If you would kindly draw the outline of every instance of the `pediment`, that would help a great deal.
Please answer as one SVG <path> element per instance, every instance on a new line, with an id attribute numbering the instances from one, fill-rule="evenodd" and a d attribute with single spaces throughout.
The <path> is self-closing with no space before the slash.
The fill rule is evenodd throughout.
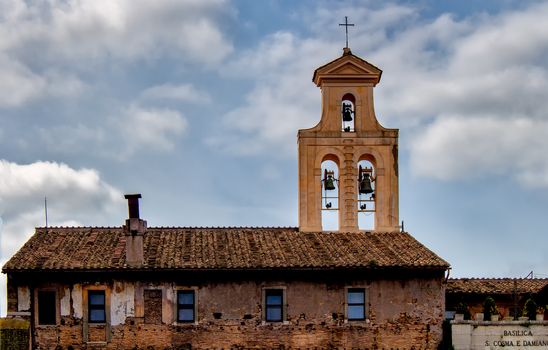
<path id="1" fill-rule="evenodd" d="M 357 80 L 376 84 L 379 82 L 382 71 L 378 68 L 370 63 L 350 53 L 348 53 L 333 61 L 332 61 L 325 65 L 320 67 L 314 72 L 313 81 L 319 86 L 322 80 L 331 79 L 343 80 L 348 79 Z"/>
<path id="2" fill-rule="evenodd" d="M 369 70 L 367 70 L 351 62 L 348 62 L 327 72 L 322 73 L 324 74 L 367 74 L 376 73 Z"/>

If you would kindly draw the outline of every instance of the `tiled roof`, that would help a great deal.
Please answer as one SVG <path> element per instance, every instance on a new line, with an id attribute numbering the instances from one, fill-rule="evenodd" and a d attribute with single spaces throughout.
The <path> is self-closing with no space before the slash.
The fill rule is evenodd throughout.
<path id="1" fill-rule="evenodd" d="M 148 228 L 144 240 L 145 269 L 230 269 L 313 268 L 320 269 L 343 268 L 381 268 L 390 267 L 446 269 L 449 264 L 404 232 L 360 232 L 356 233 L 326 232 L 304 233 L 295 228 Z M 30 270 L 95 270 L 130 269 L 125 264 L 125 245 L 126 237 L 121 228 L 48 228 L 47 232 L 40 227 L 29 240 L 3 267 L 3 271 Z"/>
<path id="2" fill-rule="evenodd" d="M 498 279 L 492 278 L 461 278 L 459 279 L 449 279 L 446 288 L 447 293 L 466 293 L 489 294 L 513 294 L 516 287 L 516 293 L 537 293 L 548 286 L 548 279 L 538 279 L 520 278 L 516 279 L 510 278 L 502 278 Z"/>

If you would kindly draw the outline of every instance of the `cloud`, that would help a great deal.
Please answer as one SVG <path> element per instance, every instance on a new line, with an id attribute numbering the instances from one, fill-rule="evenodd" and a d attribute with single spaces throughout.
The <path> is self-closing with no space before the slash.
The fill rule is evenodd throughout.
<path id="1" fill-rule="evenodd" d="M 235 16 L 230 4 L 224 0 L 199 1 L 195 0 L 176 1 L 172 0 L 144 1 L 123 0 L 119 1 L 101 0 L 30 2 L 18 0 L 0 2 L 0 108 L 12 108 L 22 106 L 28 102 L 44 96 L 71 97 L 81 93 L 85 85 L 83 81 L 106 70 L 105 65 L 114 65 L 138 61 L 152 61 L 162 58 L 172 58 L 187 64 L 198 64 L 206 69 L 218 64 L 234 50 L 232 44 L 223 33 L 222 22 Z"/>
<path id="2" fill-rule="evenodd" d="M 548 162 L 545 155 L 545 151 L 548 147 L 548 120 L 534 120 L 526 118 L 512 119 L 501 119 L 494 117 L 461 118 L 457 116 L 438 119 L 428 127 L 426 132 L 412 142 L 411 162 L 415 175 L 432 177 L 442 180 L 466 180 L 492 176 L 511 176 L 526 186 L 535 187 L 548 187 Z"/>
<path id="3" fill-rule="evenodd" d="M 494 15 L 474 15 L 458 19 L 447 13 L 426 21 L 418 16 L 416 8 L 399 5 L 381 5 L 377 8 L 355 8 L 355 22 L 366 24 L 352 28 L 351 45 L 354 52 L 384 70 L 382 80 L 375 90 L 377 115 L 382 125 L 410 130 L 416 137 L 412 147 L 401 145 L 410 150 L 415 174 L 453 181 L 452 172 L 473 169 L 476 176 L 487 176 L 500 171 L 508 156 L 519 157 L 517 150 L 533 154 L 520 160 L 521 171 L 516 180 L 528 186 L 535 184 L 545 186 L 548 161 L 527 148 L 525 141 L 538 138 L 538 130 L 545 130 L 548 106 L 548 35 L 544 23 L 548 15 L 548 3 L 541 3 L 508 12 L 503 11 Z M 318 118 L 320 102 L 318 89 L 309 81 L 315 68 L 338 56 L 334 37 L 324 32 L 327 24 L 331 25 L 333 13 L 342 13 L 349 9 L 324 6 L 304 17 L 312 25 L 311 37 L 300 37 L 290 33 L 278 32 L 262 40 L 256 48 L 238 54 L 223 71 L 236 78 L 258 79 L 255 86 L 247 93 L 245 102 L 222 116 L 229 134 L 208 139 L 209 144 L 240 155 L 253 155 L 268 152 L 287 157 L 295 154 L 295 129 L 314 126 Z M 493 140 L 487 162 L 482 155 L 469 155 L 464 162 L 462 152 L 489 147 L 481 132 Z M 505 129 L 513 132 L 503 132 L 499 137 L 496 130 Z M 459 134 L 443 128 L 458 130 Z M 377 25 L 369 25 L 374 19 Z"/>
<path id="4" fill-rule="evenodd" d="M 123 160 L 142 150 L 158 152 L 170 152 L 174 147 L 175 141 L 187 131 L 188 121 L 178 110 L 142 107 L 136 104 L 131 104 L 126 107 L 120 108 L 118 112 L 106 117 L 99 122 L 96 120 L 94 124 L 77 123 L 73 125 L 59 125 L 38 128 L 38 134 L 40 138 L 50 150 L 66 154 L 86 152 L 92 144 L 95 151 L 95 156 Z"/>
<path id="5" fill-rule="evenodd" d="M 294 152 L 296 142 L 295 137 L 297 129 L 310 127 L 319 121 L 320 103 L 320 92 L 311 81 L 312 71 L 322 63 L 322 57 L 327 57 L 327 53 L 333 49 L 316 40 L 302 40 L 287 32 L 278 32 L 267 37 L 260 45 L 260 50 L 247 50 L 220 70 L 228 77 L 239 79 L 248 77 L 256 80 L 256 85 L 245 97 L 245 104 L 230 111 L 223 116 L 223 125 L 229 132 L 207 138 L 208 144 L 226 152 L 244 155 L 253 155 L 265 152 L 284 157 Z"/>
<path id="6" fill-rule="evenodd" d="M 115 58 L 130 59 L 153 58 L 166 53 L 177 54 L 178 59 L 205 64 L 216 64 L 233 50 L 231 43 L 225 38 L 218 22 L 220 16 L 232 16 L 232 11 L 227 1 L 222 0 L 202 1 L 195 0 L 177 1 L 170 0 L 144 1 L 123 0 L 119 1 L 102 0 L 74 1 L 69 2 L 58 0 L 54 0 L 47 3 L 18 1 L 12 0 L 2 8 L 3 14 L 0 18 L 0 50 L 11 52 L 20 58 L 31 60 L 30 53 L 41 52 L 41 59 L 47 59 L 51 61 L 66 60 Z"/>
<path id="7" fill-rule="evenodd" d="M 197 90 L 192 84 L 181 84 L 177 85 L 171 84 L 163 84 L 159 85 L 153 86 L 142 91 L 141 97 L 145 99 L 174 100 L 185 102 L 190 102 L 203 104 L 211 102 L 211 98 L 207 92 Z"/>
<path id="8" fill-rule="evenodd" d="M 140 149 L 146 149 L 150 148 L 162 151 L 168 151 L 174 148 L 174 142 L 171 138 L 181 135 L 187 128 L 188 122 L 178 111 L 167 109 L 147 109 L 136 106 L 130 106 L 123 114 L 120 119 L 115 121 L 124 141 L 126 153 L 131 154 Z"/>
<path id="9" fill-rule="evenodd" d="M 122 225 L 117 220 L 123 217 L 124 206 L 122 193 L 117 189 L 104 181 L 96 170 L 90 169 L 74 169 L 65 164 L 52 162 L 37 162 L 29 164 L 19 164 L 0 159 L 0 264 L 4 264 L 8 258 L 12 256 L 33 233 L 35 226 L 45 226 L 44 203 L 44 197 L 48 197 L 48 218 L 50 226 L 77 225 Z M 5 301 L 5 279 L 0 287 L 1 310 L 6 310 Z"/>
<path id="10" fill-rule="evenodd" d="M 47 84 L 44 78 L 35 74 L 23 65 L 0 54 L 0 75 L 3 79 L 0 79 L 0 107 L 16 107 L 33 98 L 42 94 Z"/>

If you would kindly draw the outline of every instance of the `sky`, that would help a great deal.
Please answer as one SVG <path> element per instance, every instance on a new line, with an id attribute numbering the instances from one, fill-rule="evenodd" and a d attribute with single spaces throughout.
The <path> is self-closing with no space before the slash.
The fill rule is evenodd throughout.
<path id="1" fill-rule="evenodd" d="M 451 277 L 524 277 L 532 271 L 536 277 L 548 276 L 548 1 L 471 0 L 459 1 L 363 1 L 93 0 L 4 1 L 0 1 L 0 263 L 4 264 L 33 233 L 35 226 L 45 226 L 44 200 L 47 196 L 49 226 L 121 226 L 128 215 L 123 193 L 142 193 L 141 216 L 151 226 L 297 226 L 297 129 L 313 127 L 320 119 L 321 95 L 311 80 L 314 69 L 341 56 L 345 44 L 344 17 L 349 16 L 349 45 L 353 53 L 383 70 L 381 81 L 374 90 L 376 116 L 383 127 L 400 128 L 400 216 L 408 232 L 452 265 Z M 5 313 L 5 274 L 0 279 L 0 314 Z"/>

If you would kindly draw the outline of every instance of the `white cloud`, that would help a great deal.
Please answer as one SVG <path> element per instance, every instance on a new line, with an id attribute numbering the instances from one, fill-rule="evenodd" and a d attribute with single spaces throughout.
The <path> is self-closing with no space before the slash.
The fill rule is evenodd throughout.
<path id="1" fill-rule="evenodd" d="M 195 0 L 176 1 L 172 0 L 145 1 L 123 0 L 118 1 L 104 0 L 86 0 L 74 1 L 54 0 L 46 2 L 28 2 L 21 0 L 12 0 L 0 2 L 0 93 L 0 107 L 18 107 L 37 98 L 47 96 L 67 97 L 81 93 L 85 85 L 82 81 L 99 70 L 105 70 L 104 63 L 113 64 L 130 61 L 150 61 L 167 57 L 186 63 L 196 63 L 203 67 L 210 67 L 217 64 L 233 51 L 233 46 L 225 36 L 221 27 L 222 21 L 235 15 L 229 4 L 226 0 L 201 1 Z"/>
<path id="2" fill-rule="evenodd" d="M 65 164 L 50 162 L 37 162 L 29 164 L 19 164 L 0 159 L 0 264 L 4 264 L 8 258 L 12 256 L 33 233 L 35 226 L 45 226 L 44 203 L 44 197 L 48 197 L 48 224 L 52 226 L 75 225 L 121 225 L 124 215 L 123 195 L 120 191 L 102 180 L 98 172 L 92 169 L 74 169 Z M 0 286 L 0 310 L 6 310 L 5 281 Z"/>
<path id="3" fill-rule="evenodd" d="M 188 125 L 187 121 L 178 111 L 167 109 L 147 109 L 136 106 L 130 106 L 115 123 L 125 142 L 125 152 L 131 154 L 139 149 L 150 148 L 162 151 L 168 151 L 174 148 L 174 144 L 173 137 L 179 136 L 186 131 Z"/>
<path id="4" fill-rule="evenodd" d="M 44 78 L 36 75 L 25 66 L 0 54 L 0 107 L 15 107 L 20 105 L 28 100 L 36 97 L 42 94 L 47 84 Z"/>
<path id="5" fill-rule="evenodd" d="M 145 58 L 152 58 L 165 53 L 177 54 L 179 59 L 206 64 L 216 64 L 232 51 L 232 45 L 225 37 L 217 22 L 220 16 L 233 15 L 228 3 L 224 0 L 201 1 L 193 0 L 180 1 L 168 0 L 146 1 L 123 0 L 119 1 L 101 0 L 64 1 L 54 0 L 47 3 L 13 1 L 3 6 L 4 14 L 0 18 L 0 50 L 9 51 L 22 58 L 33 52 L 41 52 L 42 59 L 47 58 L 52 61 L 85 59 L 120 58 L 126 59 Z"/>
<path id="6" fill-rule="evenodd" d="M 245 155 L 267 152 L 283 157 L 294 152 L 296 148 L 296 133 L 298 129 L 310 127 L 319 121 L 320 103 L 320 91 L 311 81 L 312 71 L 318 66 L 324 63 L 321 59 L 334 49 L 317 40 L 302 40 L 287 32 L 278 32 L 268 37 L 260 45 L 260 49 L 247 51 L 220 69 L 225 75 L 236 78 L 249 77 L 256 80 L 256 85 L 245 97 L 245 104 L 223 115 L 223 125 L 231 132 L 211 137 L 207 140 L 208 144 L 228 152 Z"/>
<path id="7" fill-rule="evenodd" d="M 450 180 L 453 172 L 473 168 L 476 175 L 499 174 L 508 157 L 527 152 L 530 156 L 520 160 L 521 170 L 517 180 L 526 185 L 546 185 L 547 161 L 526 147 L 525 140 L 538 138 L 538 130 L 545 130 L 548 106 L 548 32 L 545 19 L 548 15 L 548 3 L 531 5 L 521 10 L 457 19 L 446 13 L 429 21 L 419 18 L 414 8 L 397 5 L 387 5 L 374 9 L 363 7 L 352 10 L 354 21 L 366 25 L 353 27 L 350 45 L 355 53 L 383 69 L 383 78 L 375 90 L 377 115 L 384 126 L 408 128 L 418 137 L 411 150 L 416 174 Z M 295 129 L 313 126 L 319 115 L 310 113 L 318 111 L 320 104 L 318 89 L 309 81 L 314 69 L 337 55 L 332 35 L 325 39 L 325 26 L 332 23 L 333 8 L 323 7 L 305 17 L 312 24 L 314 37 L 301 38 L 289 33 L 276 33 L 264 39 L 257 48 L 239 54 L 222 72 L 237 77 L 259 77 L 255 87 L 247 94 L 245 103 L 224 115 L 225 126 L 232 131 L 224 144 L 221 138 L 210 138 L 209 143 L 240 154 L 256 154 L 262 152 L 274 152 L 287 155 L 295 154 Z M 473 127 L 466 128 L 467 120 L 493 139 L 488 162 L 479 154 L 468 155 L 466 162 L 461 160 L 464 150 L 488 148 L 488 142 L 477 134 Z M 512 134 L 504 132 L 505 137 L 496 136 L 500 129 L 513 130 Z M 460 135 L 444 130 L 444 126 L 458 129 Z M 373 19 L 378 25 L 369 25 Z M 536 147 L 547 147 L 545 143 Z"/>
<path id="8" fill-rule="evenodd" d="M 192 84 L 181 84 L 177 85 L 171 84 L 163 84 L 159 85 L 153 86 L 142 91 L 141 96 L 143 99 L 176 100 L 186 102 L 200 103 L 202 104 L 211 102 L 211 98 L 207 92 L 197 90 Z"/>
<path id="9" fill-rule="evenodd" d="M 99 157 L 123 160 L 141 150 L 167 152 L 173 150 L 176 139 L 184 134 L 188 127 L 188 120 L 178 111 L 169 109 L 147 108 L 132 104 L 130 106 L 120 109 L 118 113 L 104 118 L 98 123 L 96 119 L 94 124 L 83 124 L 50 126 L 38 129 L 38 135 L 50 150 L 66 154 L 86 152 L 93 144 L 94 154 Z"/>
<path id="10" fill-rule="evenodd" d="M 548 187 L 548 162 L 544 151 L 548 148 L 548 120 L 535 120 L 523 118 L 517 119 L 501 119 L 493 117 L 462 118 L 458 116 L 454 117 L 440 118 L 430 125 L 425 133 L 416 138 L 412 144 L 411 163 L 415 174 L 421 176 L 428 176 L 443 180 L 467 180 L 491 176 L 511 176 L 525 185 L 533 187 Z"/>

